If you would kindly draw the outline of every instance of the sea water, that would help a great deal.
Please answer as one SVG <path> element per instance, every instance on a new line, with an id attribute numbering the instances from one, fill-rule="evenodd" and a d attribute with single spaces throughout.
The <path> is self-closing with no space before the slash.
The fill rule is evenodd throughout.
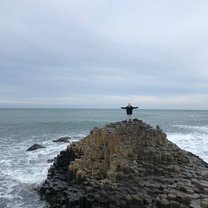
<path id="1" fill-rule="evenodd" d="M 125 110 L 117 109 L 0 109 L 0 208 L 41 208 L 48 207 L 47 203 L 40 200 L 40 197 L 34 189 L 46 179 L 48 169 L 51 164 L 48 160 L 53 159 L 60 151 L 65 149 L 68 144 L 53 143 L 52 140 L 57 139 L 63 136 L 70 136 L 73 141 L 77 141 L 84 137 L 95 127 L 101 127 L 108 123 L 126 119 Z M 133 117 L 142 120 L 154 127 L 157 125 L 167 134 L 168 139 L 175 143 L 181 148 L 192 152 L 208 162 L 208 111 L 174 110 L 149 110 L 135 109 L 133 113 Z M 26 151 L 29 147 L 36 143 L 47 147 L 30 152 Z"/>

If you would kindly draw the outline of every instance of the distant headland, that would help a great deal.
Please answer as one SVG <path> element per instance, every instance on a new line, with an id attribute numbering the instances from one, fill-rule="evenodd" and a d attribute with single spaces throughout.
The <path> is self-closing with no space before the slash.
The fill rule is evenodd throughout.
<path id="1" fill-rule="evenodd" d="M 208 164 L 197 156 L 191 153 L 181 149 L 176 145 L 167 139 L 166 135 L 158 126 L 154 128 L 140 120 L 135 119 L 130 122 L 124 121 L 111 123 L 102 128 L 96 128 L 92 130 L 88 136 L 77 142 L 72 143 L 66 150 L 61 151 L 59 155 L 55 158 L 53 165 L 49 169 L 47 178 L 41 186 L 39 191 L 42 197 L 49 202 L 51 208 L 92 208 L 99 207 L 114 208 L 118 207 L 125 208 L 154 208 L 208 208 Z"/>

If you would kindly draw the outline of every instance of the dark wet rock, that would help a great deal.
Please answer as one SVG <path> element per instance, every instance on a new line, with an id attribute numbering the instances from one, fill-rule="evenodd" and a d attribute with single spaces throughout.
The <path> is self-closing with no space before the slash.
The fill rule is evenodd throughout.
<path id="1" fill-rule="evenodd" d="M 48 158 L 47 163 L 51 163 L 54 162 L 54 159 L 49 159 Z"/>
<path id="2" fill-rule="evenodd" d="M 39 144 L 35 144 L 33 145 L 26 150 L 27 151 L 32 151 L 42 148 L 46 148 L 46 147 Z"/>
<path id="3" fill-rule="evenodd" d="M 69 143 L 71 139 L 71 137 L 62 137 L 56 140 L 53 140 L 53 142 L 58 142 Z"/>
<path id="4" fill-rule="evenodd" d="M 92 130 L 88 136 L 78 142 L 73 143 L 69 146 L 56 157 L 53 164 L 49 169 L 47 179 L 42 185 L 39 191 L 42 196 L 50 203 L 50 207 L 71 207 L 90 208 L 101 207 L 112 208 L 116 207 L 129 208 L 144 208 L 161 207 L 173 208 L 208 207 L 208 167 L 207 163 L 197 156 L 181 149 L 176 145 L 168 140 L 166 135 L 158 125 L 155 129 L 139 120 L 135 119 L 131 122 L 123 121 L 109 124 L 102 128 L 96 128 Z"/>

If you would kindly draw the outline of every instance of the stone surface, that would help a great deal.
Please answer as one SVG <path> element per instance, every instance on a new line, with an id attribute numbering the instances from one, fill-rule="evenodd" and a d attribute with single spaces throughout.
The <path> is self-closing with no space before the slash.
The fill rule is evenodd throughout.
<path id="1" fill-rule="evenodd" d="M 132 208 L 136 207 L 149 208 L 156 207 L 160 208 L 164 207 L 173 208 L 207 207 L 208 201 L 207 193 L 208 189 L 208 165 L 204 161 L 194 154 L 184 151 L 168 140 L 165 134 L 158 125 L 155 129 L 139 120 L 136 119 L 131 122 L 118 122 L 109 124 L 102 128 L 93 129 L 89 135 L 78 142 L 73 143 L 65 150 L 60 152 L 48 172 L 47 178 L 40 188 L 40 194 L 50 203 L 50 207 L 82 207 L 121 207 Z"/>
<path id="2" fill-rule="evenodd" d="M 39 144 L 35 144 L 33 145 L 26 150 L 27 151 L 33 151 L 41 148 L 45 148 L 46 147 Z"/>
<path id="3" fill-rule="evenodd" d="M 58 142 L 69 143 L 71 139 L 71 137 L 62 137 L 56 140 L 51 141 L 53 142 Z"/>

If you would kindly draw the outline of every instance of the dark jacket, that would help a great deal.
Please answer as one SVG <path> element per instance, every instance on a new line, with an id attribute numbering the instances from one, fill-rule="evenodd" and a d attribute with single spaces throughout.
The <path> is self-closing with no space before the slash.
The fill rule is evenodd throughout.
<path id="1" fill-rule="evenodd" d="M 139 107 L 127 106 L 125 107 L 121 107 L 121 109 L 126 109 L 126 113 L 129 115 L 131 115 L 133 111 L 133 109 L 137 109 Z"/>

